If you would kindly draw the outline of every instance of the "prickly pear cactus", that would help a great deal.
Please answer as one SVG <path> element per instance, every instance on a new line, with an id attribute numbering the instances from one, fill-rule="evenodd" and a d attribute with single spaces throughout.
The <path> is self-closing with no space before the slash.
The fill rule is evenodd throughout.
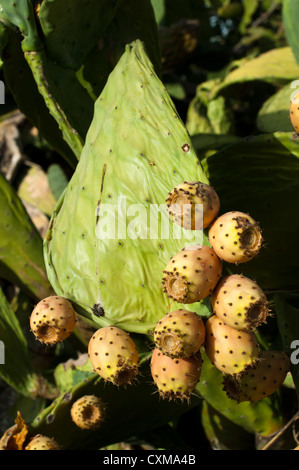
<path id="1" fill-rule="evenodd" d="M 166 208 L 166 201 L 169 191 L 178 184 L 186 180 L 208 182 L 196 155 L 189 136 L 163 84 L 158 77 L 141 41 L 137 40 L 128 45 L 123 55 L 111 74 L 102 93 L 95 103 L 94 115 L 76 171 L 59 201 L 52 217 L 44 244 L 44 254 L 49 279 L 56 293 L 70 299 L 76 306 L 76 310 L 99 326 L 114 325 L 132 332 L 147 333 L 154 328 L 158 320 L 168 311 L 177 310 L 181 305 L 166 297 L 161 285 L 164 268 L 170 258 L 184 247 L 204 242 L 202 230 L 189 231 L 172 223 Z M 192 305 L 192 310 L 200 308 L 200 304 Z"/>
<path id="2" fill-rule="evenodd" d="M 0 173 L 0 206 L 2 216 L 0 222 L 0 231 L 1 235 L 0 244 L 0 274 L 2 278 L 14 283 L 23 289 L 34 299 L 40 299 L 52 293 L 52 289 L 47 278 L 42 251 L 42 239 L 39 233 L 33 224 L 20 198 L 12 186 L 6 179 L 2 173 Z"/>

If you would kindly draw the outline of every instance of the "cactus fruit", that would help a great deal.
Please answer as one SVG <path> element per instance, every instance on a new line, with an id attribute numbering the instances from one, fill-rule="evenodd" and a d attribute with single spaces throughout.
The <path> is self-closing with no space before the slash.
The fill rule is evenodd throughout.
<path id="1" fill-rule="evenodd" d="M 200 352 L 198 352 L 194 355 L 187 358 L 175 358 L 173 359 L 165 355 L 156 347 L 153 351 L 151 361 L 151 371 L 152 377 L 158 389 L 159 394 L 162 398 L 171 400 L 174 399 L 188 400 L 190 397 L 200 379 L 202 367 L 202 358 Z"/>
<path id="2" fill-rule="evenodd" d="M 31 330 L 37 339 L 42 343 L 53 345 L 60 341 L 65 340 L 74 330 L 76 322 L 76 313 L 71 303 L 65 298 L 58 296 L 49 296 L 39 302 L 32 311 L 30 318 L 30 326 Z"/>
<path id="3" fill-rule="evenodd" d="M 249 401 L 253 402 L 258 401 L 274 393 L 281 386 L 285 379 L 286 375 L 290 368 L 290 360 L 287 354 L 282 351 L 261 351 L 258 361 L 252 366 L 251 366 L 237 378 L 230 376 L 225 376 L 223 382 L 223 389 L 229 398 L 236 400 L 238 402 Z"/>
<path id="4" fill-rule="evenodd" d="M 32 438 L 25 448 L 25 450 L 61 450 L 61 448 L 59 444 L 52 438 L 39 434 L 36 435 L 32 437 Z"/>
<path id="5" fill-rule="evenodd" d="M 211 303 L 215 314 L 229 326 L 241 330 L 251 330 L 255 329 L 261 324 L 265 322 L 269 314 L 268 302 L 265 294 L 256 282 L 242 275 L 236 274 L 232 274 L 221 279 L 214 290 L 211 296 Z"/>
<path id="6" fill-rule="evenodd" d="M 208 357 L 214 366 L 225 374 L 238 374 L 246 369 L 250 365 L 254 364 L 258 358 L 259 354 L 259 348 L 257 340 L 253 332 L 251 331 L 240 331 L 227 325 L 215 315 L 212 315 L 205 324 L 206 331 L 205 350 Z"/>
<path id="7" fill-rule="evenodd" d="M 257 222 L 249 215 L 239 211 L 232 211 L 224 214 L 217 218 L 211 225 L 209 231 L 209 240 L 212 247 L 219 258 L 230 263 L 242 263 L 247 262 L 256 256 L 259 252 L 262 245 L 262 237 L 261 230 Z"/>
<path id="8" fill-rule="evenodd" d="M 290 108 L 290 112 L 289 115 L 292 125 L 294 128 L 297 134 L 299 133 L 299 103 L 299 94 L 295 94 L 297 95 L 291 100 Z"/>
<path id="9" fill-rule="evenodd" d="M 76 425 L 82 429 L 96 429 L 100 426 L 103 421 L 105 410 L 105 408 L 100 398 L 94 395 L 84 395 L 73 403 L 70 411 L 72 420 Z"/>
<path id="10" fill-rule="evenodd" d="M 191 247 L 184 247 L 181 251 L 171 258 L 163 272 L 164 274 L 162 281 L 163 290 L 168 296 L 181 303 L 188 304 L 199 301 L 210 295 L 218 282 L 222 271 L 222 265 L 221 261 L 210 247 L 202 245 L 196 245 Z"/>
<path id="11" fill-rule="evenodd" d="M 167 313 L 157 324 L 154 331 L 154 342 L 156 347 L 164 354 L 172 358 L 181 357 L 188 357 L 196 353 L 204 343 L 205 335 L 205 328 L 203 320 L 196 313 L 181 309 L 179 310 Z"/>
<path id="12" fill-rule="evenodd" d="M 135 344 L 127 332 L 117 327 L 109 326 L 98 329 L 91 338 L 88 345 L 88 352 L 91 363 L 95 371 L 105 380 L 111 382 L 115 385 L 131 384 L 133 379 L 138 375 L 138 363 L 139 361 L 138 352 Z"/>
<path id="13" fill-rule="evenodd" d="M 169 213 L 173 221 L 184 228 L 193 230 L 207 228 L 216 217 L 220 209 L 220 202 L 217 194 L 213 187 L 207 184 L 200 182 L 190 181 L 192 182 L 185 182 L 178 185 L 170 192 L 166 201 Z M 202 213 L 197 211 L 197 205 L 202 205 Z"/>

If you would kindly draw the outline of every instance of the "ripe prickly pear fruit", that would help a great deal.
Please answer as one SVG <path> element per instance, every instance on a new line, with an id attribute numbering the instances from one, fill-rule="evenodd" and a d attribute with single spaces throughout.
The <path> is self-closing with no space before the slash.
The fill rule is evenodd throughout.
<path id="1" fill-rule="evenodd" d="M 210 247 L 202 245 L 195 245 L 195 246 L 183 248 L 179 253 L 172 257 L 163 272 L 164 274 L 162 282 L 163 289 L 169 297 L 180 303 L 188 304 L 200 301 L 211 294 L 219 280 L 222 270 L 222 263 Z"/>
<path id="2" fill-rule="evenodd" d="M 256 256 L 259 252 L 262 245 L 262 237 L 261 230 L 257 222 L 249 215 L 239 211 L 232 211 L 224 214 L 217 218 L 211 225 L 209 231 L 209 240 L 212 247 L 220 259 L 232 263 L 242 263 L 247 262 Z"/>
<path id="3" fill-rule="evenodd" d="M 198 352 L 194 355 L 187 358 L 175 358 L 173 359 L 165 355 L 157 348 L 155 348 L 152 355 L 151 362 L 151 371 L 152 377 L 158 389 L 159 393 L 162 398 L 171 400 L 174 399 L 189 399 L 197 384 L 199 382 L 202 368 L 202 358 L 200 352 Z"/>
<path id="4" fill-rule="evenodd" d="M 25 448 L 25 450 L 61 450 L 61 448 L 59 444 L 52 438 L 39 434 L 37 434 L 31 439 Z"/>
<path id="5" fill-rule="evenodd" d="M 76 313 L 71 303 L 65 298 L 58 296 L 49 296 L 39 302 L 32 311 L 30 318 L 30 326 L 31 330 L 37 339 L 42 343 L 53 345 L 60 341 L 64 340 L 71 335 L 75 327 L 76 321 Z"/>
<path id="6" fill-rule="evenodd" d="M 115 385 L 131 384 L 132 380 L 138 375 L 138 366 L 139 358 L 137 349 L 135 344 L 127 332 L 117 327 L 109 326 L 98 329 L 89 340 L 88 350 L 89 358 L 94 369 L 104 380 L 112 382 Z"/>
<path id="7" fill-rule="evenodd" d="M 214 311 L 218 317 L 231 327 L 240 330 L 251 330 L 255 329 L 261 324 L 265 322 L 269 314 L 268 302 L 265 294 L 256 282 L 242 275 L 236 274 L 232 274 L 221 279 L 217 285 L 211 296 L 211 303 Z"/>
<path id="8" fill-rule="evenodd" d="M 193 181 L 189 182 L 185 182 L 178 185 L 170 192 L 166 201 L 169 213 L 173 221 L 186 229 L 190 229 L 192 230 L 205 228 L 210 225 L 217 215 L 220 209 L 220 203 L 218 195 L 212 186 L 198 181 Z M 198 205 L 202 205 L 202 212 L 197 210 Z"/>
<path id="9" fill-rule="evenodd" d="M 254 364 L 259 355 L 259 348 L 257 340 L 253 332 L 251 331 L 240 331 L 227 325 L 215 315 L 214 315 L 209 318 L 205 324 L 206 331 L 205 350 L 208 357 L 213 365 L 225 374 L 238 374 L 246 369 L 250 365 Z"/>
<path id="10" fill-rule="evenodd" d="M 299 133 L 299 94 L 297 94 L 291 101 L 290 107 L 290 111 L 289 116 L 292 124 L 296 132 Z"/>
<path id="11" fill-rule="evenodd" d="M 237 378 L 230 376 L 225 376 L 223 382 L 223 389 L 229 398 L 236 400 L 238 402 L 249 401 L 253 402 L 258 401 L 274 393 L 281 386 L 285 379 L 287 373 L 290 369 L 290 360 L 287 354 L 282 351 L 261 351 L 260 356 L 257 362 L 249 368 Z"/>
<path id="12" fill-rule="evenodd" d="M 96 429 L 100 426 L 103 421 L 105 412 L 105 408 L 100 398 L 94 395 L 84 395 L 73 403 L 70 411 L 72 420 L 76 425 L 82 429 Z"/>
<path id="13" fill-rule="evenodd" d="M 154 331 L 154 342 L 156 347 L 164 354 L 172 358 L 181 357 L 188 357 L 196 353 L 204 343 L 205 335 L 205 328 L 203 320 L 196 313 L 181 309 L 179 310 L 167 313 L 157 324 Z"/>

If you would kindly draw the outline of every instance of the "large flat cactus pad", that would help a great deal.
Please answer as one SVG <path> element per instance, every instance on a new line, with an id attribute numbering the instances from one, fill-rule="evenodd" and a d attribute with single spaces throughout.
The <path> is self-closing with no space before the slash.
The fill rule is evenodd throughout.
<path id="1" fill-rule="evenodd" d="M 168 299 L 161 288 L 162 273 L 170 257 L 185 246 L 203 242 L 202 230 L 192 232 L 173 225 L 167 214 L 165 201 L 170 190 L 178 183 L 188 180 L 208 182 L 194 150 L 188 133 L 163 84 L 156 74 L 141 41 L 137 40 L 127 46 L 125 52 L 112 72 L 102 93 L 95 103 L 94 115 L 77 168 L 53 215 L 44 245 L 45 260 L 49 279 L 57 294 L 64 295 L 76 304 L 78 311 L 99 326 L 113 324 L 134 332 L 147 333 L 164 313 L 179 306 Z M 159 212 L 161 217 L 159 224 L 156 217 Z"/>

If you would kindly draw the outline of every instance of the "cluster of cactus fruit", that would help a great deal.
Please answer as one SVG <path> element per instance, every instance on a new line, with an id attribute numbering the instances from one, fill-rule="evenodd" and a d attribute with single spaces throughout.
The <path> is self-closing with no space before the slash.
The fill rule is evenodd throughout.
<path id="1" fill-rule="evenodd" d="M 254 331 L 271 315 L 266 295 L 256 282 L 240 274 L 223 275 L 223 261 L 236 264 L 248 262 L 258 254 L 262 244 L 261 228 L 250 215 L 237 211 L 232 211 L 219 216 L 220 204 L 218 196 L 211 186 L 198 182 L 184 182 L 169 193 L 167 200 L 168 211 L 173 222 L 196 231 L 196 204 L 202 204 L 203 227 L 208 229 L 210 246 L 201 245 L 187 246 L 170 259 L 164 270 L 162 278 L 162 288 L 167 296 L 176 302 L 188 305 L 210 297 L 212 312 L 208 318 L 202 317 L 193 311 L 182 308 L 165 313 L 156 324 L 153 333 L 153 348 L 150 364 L 151 375 L 160 397 L 169 400 L 189 400 L 201 378 L 203 360 L 202 355 L 203 349 L 210 361 L 223 375 L 223 389 L 229 398 L 238 402 L 246 401 L 255 402 L 274 393 L 282 384 L 290 367 L 290 359 L 284 351 L 261 350 Z M 138 375 L 139 357 L 138 350 L 129 333 L 118 327 L 111 325 L 100 328 L 92 334 L 88 346 L 88 356 L 94 371 L 104 380 L 118 386 L 132 384 Z M 31 331 L 41 343 L 52 346 L 68 338 L 75 328 L 77 314 L 70 301 L 58 295 L 54 295 L 41 300 L 34 308 L 30 317 Z M 70 410 L 71 420 L 82 430 L 96 430 L 105 418 L 105 406 L 99 397 L 92 395 L 85 395 L 74 402 Z M 31 439 L 25 450 L 57 450 L 61 447 L 54 439 L 38 434 Z"/>
<path id="2" fill-rule="evenodd" d="M 153 380 L 161 397 L 170 400 L 174 399 L 189 400 L 201 377 L 202 365 L 202 347 L 213 365 L 223 373 L 223 389 L 229 397 L 237 401 L 256 401 L 273 394 L 283 382 L 290 367 L 289 357 L 282 351 L 261 351 L 254 331 L 271 315 L 266 295 L 256 282 L 240 274 L 222 275 L 223 261 L 236 264 L 248 262 L 258 254 L 262 244 L 261 230 L 257 222 L 248 214 L 238 211 L 231 211 L 219 216 L 220 206 L 219 197 L 213 188 L 207 184 L 191 181 L 178 185 L 168 195 L 166 203 L 173 222 L 196 231 L 196 205 L 202 205 L 203 228 L 208 228 L 210 246 L 198 245 L 185 247 L 171 258 L 163 271 L 162 288 L 167 296 L 177 302 L 188 305 L 210 297 L 212 309 L 211 316 L 204 319 L 193 311 L 181 308 L 167 313 L 158 321 L 153 332 L 154 347 L 151 358 L 150 369 Z M 88 356 L 95 372 L 103 379 L 117 386 L 131 384 L 138 375 L 139 356 L 137 348 L 129 333 L 113 325 L 99 328 L 91 337 L 88 346 Z M 75 328 L 77 314 L 69 301 L 59 296 L 52 296 L 42 300 L 33 310 L 30 320 L 31 330 L 40 342 L 52 345 L 67 338 Z M 84 397 L 73 405 L 71 413 L 73 421 L 82 429 L 99 427 L 105 410 L 97 397 Z"/>
<path id="3" fill-rule="evenodd" d="M 88 347 L 88 354 L 92 365 L 95 371 L 104 379 L 116 385 L 128 384 L 135 378 L 138 373 L 138 363 L 139 361 L 138 352 L 135 344 L 127 332 L 119 328 L 112 326 L 108 326 L 99 329 L 94 333 L 90 339 Z M 30 317 L 30 324 L 31 330 L 37 339 L 43 344 L 52 346 L 64 340 L 70 336 L 74 329 L 76 324 L 76 313 L 70 301 L 60 296 L 50 296 L 40 301 L 34 308 Z"/>
<path id="4" fill-rule="evenodd" d="M 191 304 L 202 300 L 210 296 L 213 311 L 210 317 L 205 321 L 194 312 L 182 309 L 168 313 L 157 323 L 154 333 L 155 348 L 152 356 L 151 367 L 152 375 L 162 397 L 189 399 L 200 379 L 202 362 L 201 347 L 213 365 L 223 373 L 223 389 L 229 397 L 237 401 L 257 401 L 275 392 L 283 382 L 290 367 L 290 359 L 284 351 L 261 351 L 254 331 L 262 324 L 266 322 L 270 312 L 266 295 L 256 282 L 242 275 L 233 274 L 222 277 L 222 261 L 238 264 L 248 262 L 258 254 L 261 248 L 263 239 L 259 224 L 248 214 L 238 211 L 227 212 L 219 216 L 220 206 L 219 197 L 211 186 L 198 182 L 184 182 L 173 189 L 169 194 L 167 200 L 168 209 L 173 222 L 192 230 L 196 229 L 195 217 L 197 204 L 202 205 L 202 228 L 209 228 L 208 232 L 210 247 L 201 245 L 186 247 L 172 257 L 164 270 L 162 285 L 165 293 L 173 300 L 185 304 Z"/>

